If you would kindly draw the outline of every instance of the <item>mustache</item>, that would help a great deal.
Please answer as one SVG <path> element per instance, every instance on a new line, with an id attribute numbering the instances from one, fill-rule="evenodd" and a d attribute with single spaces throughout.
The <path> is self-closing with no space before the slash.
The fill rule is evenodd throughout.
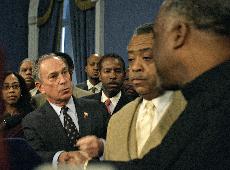
<path id="1" fill-rule="evenodd" d="M 135 79 L 147 79 L 140 74 L 138 73 L 135 74 L 129 75 L 129 78 L 131 81 Z"/>
<path id="2" fill-rule="evenodd" d="M 107 84 L 112 84 L 119 85 L 120 83 L 116 81 L 112 81 Z"/>

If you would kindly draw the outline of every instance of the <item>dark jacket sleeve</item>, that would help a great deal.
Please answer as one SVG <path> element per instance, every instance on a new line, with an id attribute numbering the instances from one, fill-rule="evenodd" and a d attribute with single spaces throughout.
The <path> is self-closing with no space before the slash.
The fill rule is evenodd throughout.
<path id="1" fill-rule="evenodd" d="M 24 135 L 27 141 L 36 152 L 42 159 L 45 162 L 52 162 L 53 158 L 54 154 L 55 156 L 56 151 L 46 151 L 45 148 L 46 148 L 44 142 L 42 138 L 37 130 L 39 127 L 38 128 L 39 121 L 37 122 L 35 122 L 36 119 L 33 114 L 35 113 L 33 112 L 29 114 L 23 119 L 22 124 L 24 132 Z"/>

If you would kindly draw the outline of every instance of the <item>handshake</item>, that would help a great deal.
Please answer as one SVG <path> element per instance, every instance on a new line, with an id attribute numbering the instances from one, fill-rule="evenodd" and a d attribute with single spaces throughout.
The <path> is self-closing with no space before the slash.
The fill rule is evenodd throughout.
<path id="1" fill-rule="evenodd" d="M 75 166 L 84 164 L 84 163 L 93 158 L 102 156 L 104 149 L 104 145 L 103 140 L 98 138 L 95 136 L 85 136 L 76 141 L 76 145 L 75 146 L 80 150 L 74 151 L 70 151 L 68 152 L 64 151 L 59 155 L 58 160 L 58 165 L 73 165 Z"/>

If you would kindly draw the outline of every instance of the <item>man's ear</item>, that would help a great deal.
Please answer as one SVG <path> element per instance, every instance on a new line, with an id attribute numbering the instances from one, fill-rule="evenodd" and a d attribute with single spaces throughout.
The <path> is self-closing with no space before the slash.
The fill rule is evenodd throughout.
<path id="1" fill-rule="evenodd" d="M 86 65 L 84 70 L 87 74 L 87 67 Z"/>
<path id="2" fill-rule="evenodd" d="M 182 47 L 185 43 L 188 36 L 189 30 L 189 25 L 186 23 L 182 21 L 178 20 L 177 21 L 173 23 L 172 28 L 172 34 L 173 48 L 176 49 Z"/>
<path id="3" fill-rule="evenodd" d="M 43 86 L 41 82 L 37 81 L 35 83 L 36 88 L 43 94 L 45 94 L 44 86 Z"/>

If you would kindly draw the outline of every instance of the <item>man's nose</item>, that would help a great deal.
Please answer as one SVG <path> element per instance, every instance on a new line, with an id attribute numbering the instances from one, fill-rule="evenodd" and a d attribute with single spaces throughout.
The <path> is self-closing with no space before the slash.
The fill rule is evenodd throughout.
<path id="1" fill-rule="evenodd" d="M 31 75 L 32 75 L 32 71 L 28 69 L 26 72 L 27 76 L 28 74 Z"/>
<path id="2" fill-rule="evenodd" d="M 95 64 L 93 67 L 94 70 L 98 71 L 98 64 Z"/>
<path id="3" fill-rule="evenodd" d="M 110 75 L 110 79 L 116 79 L 117 78 L 116 73 L 115 71 L 111 71 Z"/>
<path id="4" fill-rule="evenodd" d="M 129 66 L 130 70 L 136 72 L 143 70 L 142 69 L 142 67 L 140 59 L 137 57 L 136 57 Z"/>
<path id="5" fill-rule="evenodd" d="M 62 84 L 67 82 L 67 76 L 62 74 L 60 74 L 58 78 L 59 79 L 59 83 Z"/>

